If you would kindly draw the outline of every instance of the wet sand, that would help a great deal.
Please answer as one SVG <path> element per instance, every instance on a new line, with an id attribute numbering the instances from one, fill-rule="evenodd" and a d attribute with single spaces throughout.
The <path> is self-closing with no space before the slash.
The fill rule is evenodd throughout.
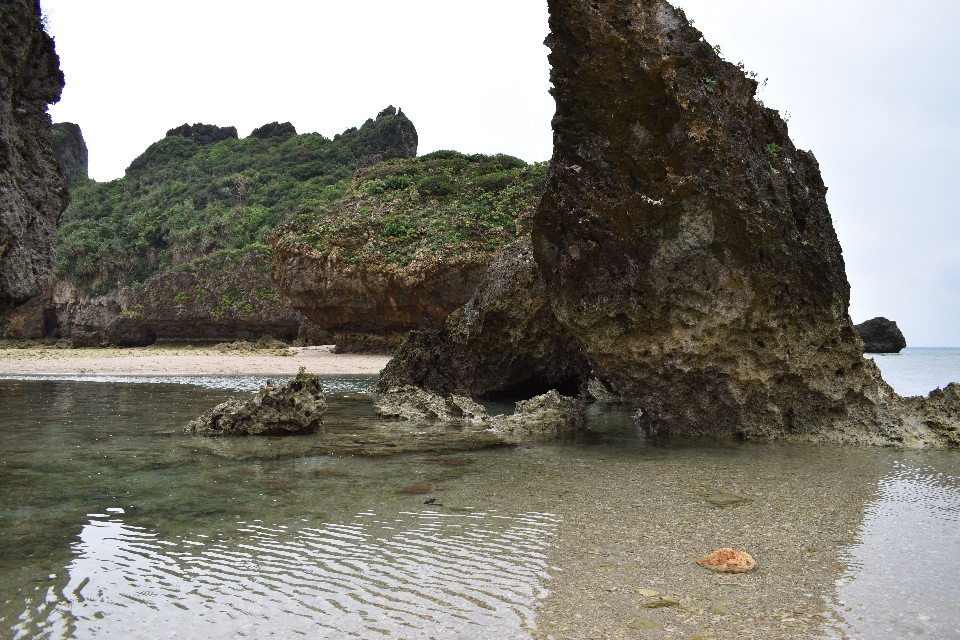
<path id="1" fill-rule="evenodd" d="M 292 348 L 287 350 L 255 351 L 222 351 L 212 346 L 190 347 L 153 346 L 144 348 L 98 348 L 80 349 L 34 348 L 24 349 L 0 348 L 0 375 L 266 375 L 295 375 L 301 366 L 309 372 L 321 375 L 348 374 L 377 374 L 389 360 L 389 356 L 346 354 L 333 354 L 331 346 Z"/>

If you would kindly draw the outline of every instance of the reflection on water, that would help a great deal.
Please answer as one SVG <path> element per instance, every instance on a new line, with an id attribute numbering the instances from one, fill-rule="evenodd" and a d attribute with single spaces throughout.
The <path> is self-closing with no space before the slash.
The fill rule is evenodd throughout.
<path id="1" fill-rule="evenodd" d="M 897 463 L 895 472 L 881 480 L 878 501 L 867 507 L 861 542 L 847 551 L 849 573 L 838 582 L 837 611 L 846 622 L 849 635 L 873 639 L 924 636 L 934 638 L 960 637 L 960 485 L 956 478 L 919 465 L 915 462 Z"/>
<path id="2" fill-rule="evenodd" d="M 164 538 L 143 528 L 126 525 L 122 519 L 91 520 L 82 530 L 67 584 L 30 598 L 16 628 L 18 638 L 38 634 L 48 637 L 158 637 L 157 629 L 166 629 L 162 637 L 220 638 L 306 635 L 325 638 L 385 636 L 499 638 L 529 637 L 522 629 L 533 625 L 533 604 L 543 593 L 538 581 L 545 576 L 544 551 L 557 521 L 548 514 L 533 513 L 512 517 L 483 513 L 447 514 L 426 510 L 385 515 L 367 511 L 342 524 L 304 523 L 298 528 L 243 520 L 223 531 Z"/>

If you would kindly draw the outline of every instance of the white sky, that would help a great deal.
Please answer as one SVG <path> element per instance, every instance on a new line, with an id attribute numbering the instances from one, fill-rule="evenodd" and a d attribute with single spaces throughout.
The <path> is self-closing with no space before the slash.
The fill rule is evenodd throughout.
<path id="1" fill-rule="evenodd" d="M 135 157 L 170 128 L 189 121 L 237 127 L 242 137 L 265 122 L 290 120 L 300 132 L 317 131 L 329 136 L 361 123 L 389 104 L 403 108 L 418 128 L 421 154 L 438 149 L 511 154 L 534 162 L 551 156 L 549 69 L 543 42 L 547 29 L 546 0 L 273 0 L 43 0 L 67 81 L 62 101 L 50 109 L 55 121 L 75 121 L 82 129 L 90 151 L 90 174 L 99 181 L 117 178 Z M 852 288 L 851 315 L 856 323 L 880 315 L 897 320 L 911 346 L 960 346 L 960 196 L 960 118 L 960 2 L 945 0 L 725 0 L 677 0 L 711 43 L 721 45 L 726 58 L 771 79 L 761 96 L 767 105 L 792 114 L 791 135 L 799 147 L 812 149 L 820 161 Z"/>

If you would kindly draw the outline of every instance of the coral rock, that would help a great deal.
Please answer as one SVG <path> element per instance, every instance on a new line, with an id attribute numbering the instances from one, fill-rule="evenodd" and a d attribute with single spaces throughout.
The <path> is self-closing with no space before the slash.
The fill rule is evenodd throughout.
<path id="1" fill-rule="evenodd" d="M 466 397 L 451 395 L 443 397 L 412 386 L 407 386 L 391 390 L 380 397 L 374 404 L 376 413 L 382 417 L 398 418 L 405 420 L 438 420 L 446 422 L 460 422 L 477 423 L 489 421 L 488 413 L 481 405 Z"/>
<path id="2" fill-rule="evenodd" d="M 706 568 L 716 572 L 727 573 L 745 573 L 753 570 L 756 566 L 756 562 L 749 554 L 729 548 L 722 548 L 702 558 L 696 562 Z"/>
<path id="3" fill-rule="evenodd" d="M 557 436 L 573 433 L 583 430 L 586 423 L 585 404 L 580 400 L 560 395 L 555 389 L 529 400 L 516 403 L 515 414 L 493 418 L 492 430 L 498 433 L 516 435 Z"/>
<path id="4" fill-rule="evenodd" d="M 322 428 L 327 406 L 321 384 L 317 376 L 305 373 L 303 367 L 292 381 L 278 385 L 271 381 L 251 399 L 245 401 L 231 400 L 221 404 L 190 423 L 184 430 L 188 433 L 214 436 L 227 435 L 277 435 L 314 433 Z"/>

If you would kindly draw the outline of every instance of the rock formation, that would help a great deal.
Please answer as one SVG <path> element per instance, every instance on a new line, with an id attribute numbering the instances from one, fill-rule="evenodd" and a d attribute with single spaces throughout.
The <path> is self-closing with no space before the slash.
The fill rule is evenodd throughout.
<path id="1" fill-rule="evenodd" d="M 285 137 L 297 134 L 296 128 L 290 122 L 280 123 L 275 121 L 264 125 L 251 131 L 250 137 L 262 139 L 266 139 L 274 137 Z"/>
<path id="2" fill-rule="evenodd" d="M 53 124 L 52 145 L 54 156 L 58 162 L 68 185 L 72 185 L 78 177 L 88 175 L 88 151 L 80 127 L 73 123 L 65 122 Z"/>
<path id="3" fill-rule="evenodd" d="M 898 353 L 908 345 L 896 322 L 882 317 L 878 317 L 855 326 L 857 332 L 864 344 L 864 353 Z"/>
<path id="4" fill-rule="evenodd" d="M 50 277 L 54 260 L 53 248 L 58 221 L 69 201 L 68 189 L 51 148 L 51 120 L 47 112 L 48 104 L 59 101 L 64 81 L 52 38 L 44 32 L 38 0 L 8 0 L 0 13 L 0 32 L 3 36 L 0 46 L 0 314 L 36 295 Z"/>
<path id="5" fill-rule="evenodd" d="M 238 435 L 282 435 L 314 433 L 322 428 L 327 407 L 320 380 L 314 375 L 305 373 L 302 367 L 300 373 L 292 380 L 283 384 L 276 384 L 271 381 L 251 399 L 245 401 L 231 400 L 217 406 L 190 423 L 185 429 L 186 433 L 213 436 Z"/>
<path id="6" fill-rule="evenodd" d="M 662 0 L 637 3 L 609 0 L 588 3 L 550 0 L 550 57 L 555 100 L 554 153 L 547 188 L 533 221 L 533 253 L 554 317 L 569 338 L 569 349 L 589 365 L 588 386 L 639 405 L 642 424 L 655 432 L 755 438 L 787 437 L 926 446 L 950 441 L 954 395 L 903 402 L 882 379 L 874 363 L 863 360 L 861 343 L 848 316 L 849 290 L 841 251 L 826 203 L 826 192 L 814 154 L 795 148 L 783 120 L 755 98 L 757 83 L 740 67 L 724 61 L 679 10 Z M 439 334 L 412 336 L 384 373 L 386 385 L 415 384 L 443 391 L 486 393 L 506 370 L 486 366 L 487 352 L 508 348 L 504 327 L 519 326 L 523 345 L 523 323 L 468 324 L 477 306 L 458 311 Z M 469 343 L 489 345 L 484 349 L 465 349 L 456 329 L 467 321 Z"/>
<path id="7" fill-rule="evenodd" d="M 469 398 L 455 395 L 442 396 L 428 392 L 416 387 L 409 386 L 393 390 L 379 397 L 374 406 L 377 415 L 387 418 L 397 418 L 410 421 L 429 420 L 437 420 L 448 422 L 480 423 L 490 420 L 486 409 Z"/>
<path id="8" fill-rule="evenodd" d="M 585 405 L 583 401 L 561 395 L 555 389 L 529 400 L 517 402 L 514 414 L 494 417 L 491 431 L 507 435 L 522 436 L 557 437 L 571 434 L 584 430 L 586 425 Z"/>
<path id="9" fill-rule="evenodd" d="M 523 222 L 532 215 L 545 181 L 545 168 L 505 156 L 467 156 L 454 152 L 438 152 L 423 157 L 383 163 L 356 172 L 351 189 L 344 199 L 279 229 L 272 241 L 273 278 L 295 308 L 334 335 L 338 351 L 390 352 L 410 330 L 434 330 L 441 327 L 448 315 L 466 303 L 485 274 L 487 265 L 498 249 L 524 233 Z"/>
<path id="10" fill-rule="evenodd" d="M 573 395 L 586 383 L 590 368 L 572 335 L 556 321 L 550 306 L 544 282 L 534 261 L 530 238 L 523 238 L 501 250 L 492 258 L 486 274 L 469 301 L 449 316 L 439 330 L 411 333 L 403 342 L 390 362 L 381 374 L 377 389 L 381 394 L 409 384 L 440 394 L 454 393 L 476 397 L 491 397 L 515 395 L 534 395 L 554 388 Z"/>

